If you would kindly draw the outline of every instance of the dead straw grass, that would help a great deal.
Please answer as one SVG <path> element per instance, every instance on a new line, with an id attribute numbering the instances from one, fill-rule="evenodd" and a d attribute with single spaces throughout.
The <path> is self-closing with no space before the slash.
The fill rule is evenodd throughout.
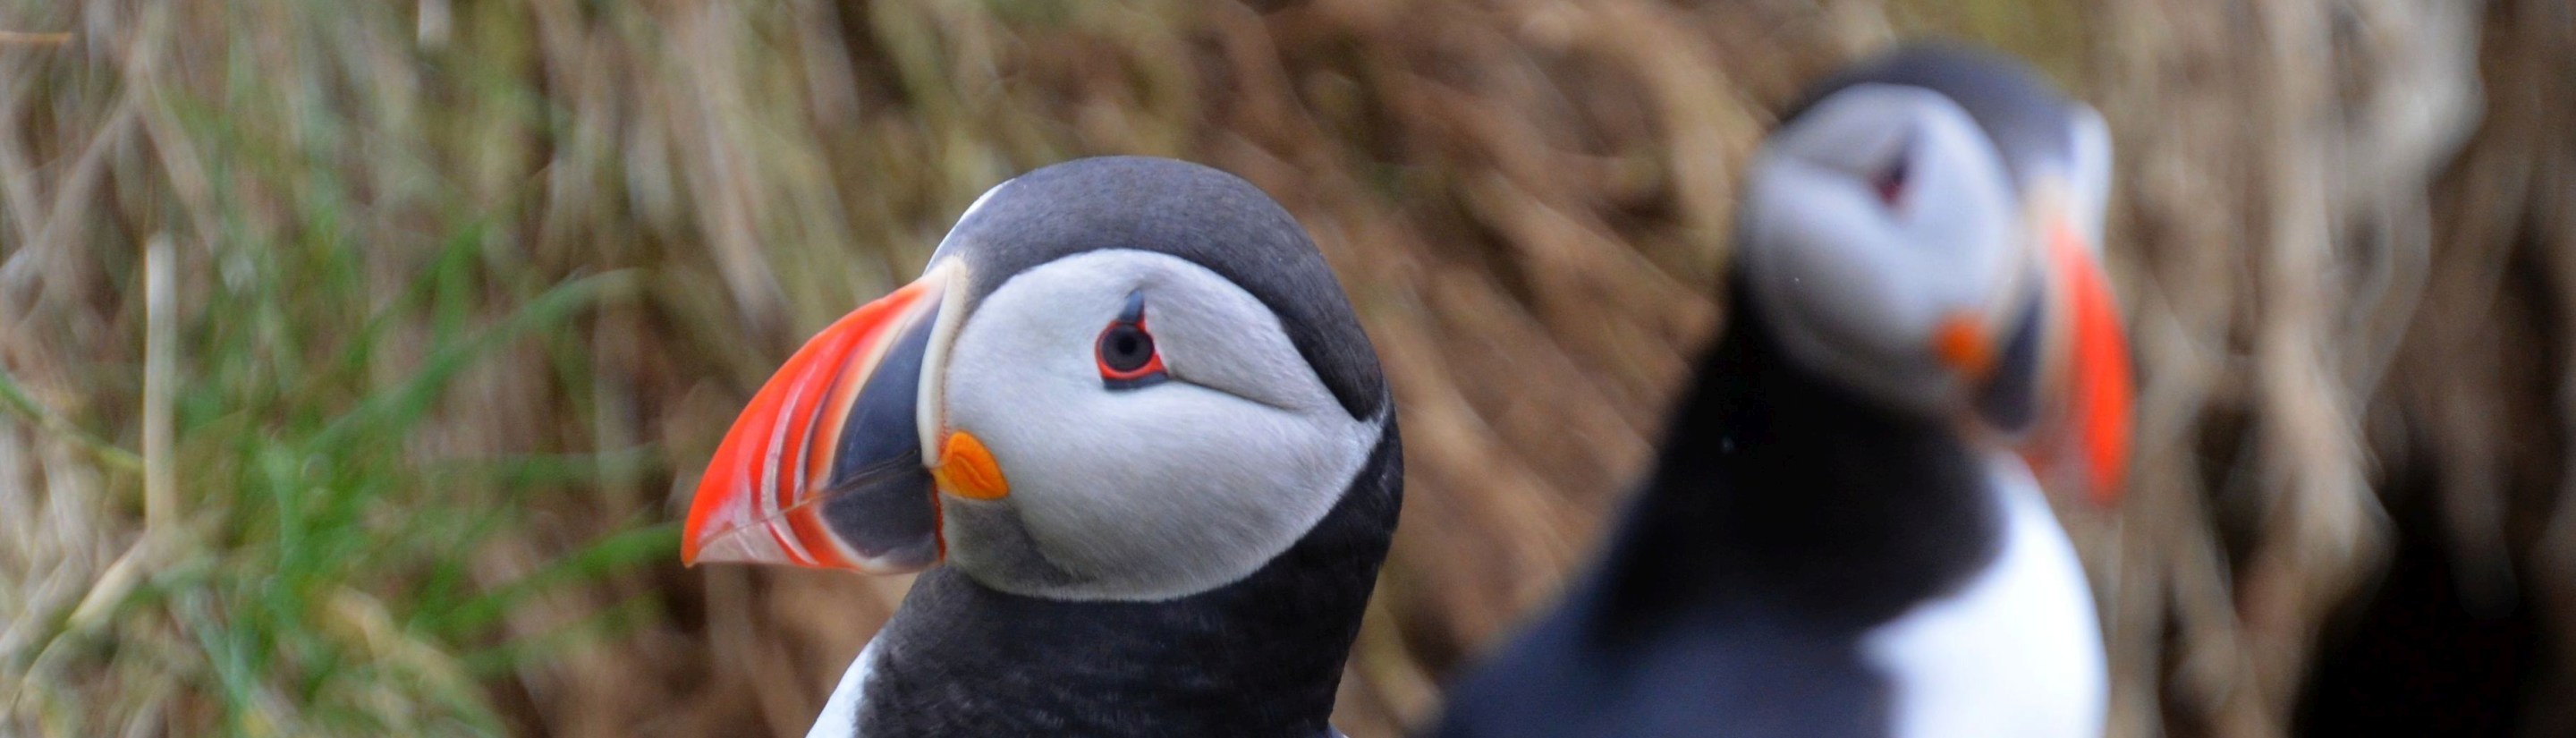
<path id="1" fill-rule="evenodd" d="M 2377 489 L 2407 464 L 2438 468 L 2449 544 L 2492 591 L 2526 591 L 2575 637 L 2576 516 L 2558 504 L 2573 410 L 2560 401 L 2576 265 L 2565 4 L 2500 0 L 2481 10 L 2415 2 L 1750 2 L 1684 7 L 1652 2 L 971 3 L 337 3 L 0 0 L 0 418 L 0 732 L 27 734 L 794 734 L 908 582 L 734 569 L 678 570 L 668 521 L 732 410 L 799 337 L 915 271 L 942 229 L 982 188 L 1023 169 L 1091 152 L 1179 155 L 1242 173 L 1295 210 L 1337 266 L 1382 352 L 1408 431 L 1410 507 L 1344 690 L 1343 728 L 1390 736 L 1436 709 L 1439 679 L 1549 598 L 1651 450 L 1661 406 L 1714 326 L 1736 174 L 1780 103 L 1835 62 L 1919 31 L 1970 36 L 2022 53 L 2105 109 L 2122 149 L 2111 263 L 2133 315 L 2145 400 L 2131 504 L 2115 517 L 2069 512 L 2103 590 L 2116 670 L 2116 735 L 2279 735 L 2321 627 L 2378 570 L 2391 536 Z"/>

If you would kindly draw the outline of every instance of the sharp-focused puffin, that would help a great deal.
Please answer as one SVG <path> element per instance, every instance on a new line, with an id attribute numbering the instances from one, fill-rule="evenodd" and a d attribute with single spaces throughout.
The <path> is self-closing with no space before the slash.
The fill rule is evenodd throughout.
<path id="1" fill-rule="evenodd" d="M 2107 504 L 2124 471 L 2132 389 L 2126 349 L 2097 255 L 2110 170 L 2110 145 L 2100 116 L 2010 62 L 1960 48 L 1913 45 L 1864 62 L 1816 87 L 1775 133 L 1749 172 L 1727 325 L 1675 415 L 1661 456 L 1598 566 L 1570 589 L 1568 600 L 1458 685 L 1438 736 L 1950 736 L 1988 738 L 2100 736 L 2107 694 L 2103 648 L 2093 598 L 2072 546 L 2045 501 L 2031 465 Z"/>
<path id="2" fill-rule="evenodd" d="M 1395 416 L 1373 351 L 1334 276 L 1295 219 L 1248 182 L 1210 168 L 1160 158 L 1083 159 L 1038 169 L 991 189 L 960 217 L 918 280 L 858 309 L 814 337 L 759 391 L 719 447 L 698 490 L 683 539 L 686 560 L 772 563 L 887 573 L 923 570 L 895 615 L 847 671 L 812 730 L 812 736 L 1324 736 L 1344 663 L 1396 522 L 1402 475 Z"/>

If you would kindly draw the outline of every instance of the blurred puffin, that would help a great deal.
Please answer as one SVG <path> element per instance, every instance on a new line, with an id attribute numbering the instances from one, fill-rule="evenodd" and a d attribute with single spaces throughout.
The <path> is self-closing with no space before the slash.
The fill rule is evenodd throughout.
<path id="1" fill-rule="evenodd" d="M 687 562 L 756 562 L 889 573 L 923 570 L 898 610 L 841 679 L 811 736 L 1325 736 L 1343 666 L 1396 521 L 1401 484 L 1399 433 L 1375 355 L 1333 274 L 1292 216 L 1247 182 L 1210 168 L 1170 160 L 1124 157 L 1077 160 L 1036 170 L 991 189 L 961 216 L 918 280 L 852 312 L 809 341 L 761 388 L 718 449 L 698 489 L 683 538 Z"/>
<path id="2" fill-rule="evenodd" d="M 2034 464 L 2060 489 L 2085 491 L 2107 505 L 2124 471 L 2132 389 L 2125 344 L 2097 257 L 2111 161 L 2106 129 L 2093 109 L 2060 96 L 2023 68 L 1980 52 L 1930 45 L 1894 49 L 1821 83 L 1787 116 L 1749 172 L 1728 321 L 1672 422 L 1659 460 L 1597 569 L 1571 588 L 1568 600 L 1456 687 L 1438 736 L 2100 736 L 2107 696 L 2104 654 L 2093 598 L 2074 551 L 2043 497 Z"/>

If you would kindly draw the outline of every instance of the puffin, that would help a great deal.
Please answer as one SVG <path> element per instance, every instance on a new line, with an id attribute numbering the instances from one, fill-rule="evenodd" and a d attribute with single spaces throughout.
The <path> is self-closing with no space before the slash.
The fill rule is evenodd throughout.
<path id="1" fill-rule="evenodd" d="M 681 540 L 685 563 L 736 562 L 918 575 L 899 607 L 840 679 L 809 736 L 1325 736 L 1346 659 L 1396 523 L 1403 479 L 1396 415 L 1374 351 L 1337 280 L 1297 220 L 1251 183 L 1209 167 L 1156 157 L 1099 157 L 1052 164 L 1001 183 L 977 198 L 934 251 L 920 278 L 839 318 L 796 351 L 754 396 L 721 442 L 697 488 Z"/>
<path id="2" fill-rule="evenodd" d="M 1672 413 L 1658 456 L 1596 563 L 1578 576 L 1561 601 L 1458 680 L 1433 734 L 1446 738 L 1617 736 L 2070 738 L 2102 735 L 2107 692 L 2104 648 L 2091 587 L 2046 493 L 2111 505 L 2125 470 L 2133 388 L 2125 339 L 2098 252 L 2112 159 L 2103 119 L 2012 61 L 1981 48 L 1915 42 L 1863 60 L 1817 84 L 1790 109 L 1749 167 L 1725 293 L 1727 319 Z"/>

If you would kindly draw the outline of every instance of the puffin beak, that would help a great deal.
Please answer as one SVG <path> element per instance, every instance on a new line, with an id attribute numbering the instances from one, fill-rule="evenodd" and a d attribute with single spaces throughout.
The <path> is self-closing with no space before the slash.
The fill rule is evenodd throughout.
<path id="1" fill-rule="evenodd" d="M 941 428 L 940 375 L 959 308 L 962 259 L 946 259 L 916 281 L 847 314 L 807 342 L 760 389 L 723 439 L 701 480 L 683 534 L 683 562 L 749 562 L 887 573 L 918 571 L 937 563 L 944 554 L 935 481 L 926 450 L 946 446 L 925 429 Z"/>
<path id="2" fill-rule="evenodd" d="M 2130 361 L 2119 313 L 2094 247 L 2068 218 L 2042 214 L 2034 231 L 2041 242 L 2037 285 L 2024 282 L 2008 287 L 2027 295 L 2002 316 L 1966 311 L 1946 317 L 1932 335 L 1931 354 L 1968 383 L 1973 414 L 1985 425 L 2017 440 L 2018 449 L 2046 487 L 2077 492 L 2104 508 L 2116 502 L 2126 473 L 2134 400 Z"/>
<path id="3" fill-rule="evenodd" d="M 2023 453 L 2043 482 L 2079 489 L 2095 504 L 2106 507 L 2116 502 L 2126 476 L 2133 420 L 2134 387 L 2129 353 L 2119 312 L 2094 246 L 2065 218 L 2043 218 L 2043 261 L 2052 285 L 2049 312 L 2063 317 L 2051 326 L 2056 350 L 2048 363 L 2056 368 L 2049 385 L 2056 400 L 2024 447 Z"/>

